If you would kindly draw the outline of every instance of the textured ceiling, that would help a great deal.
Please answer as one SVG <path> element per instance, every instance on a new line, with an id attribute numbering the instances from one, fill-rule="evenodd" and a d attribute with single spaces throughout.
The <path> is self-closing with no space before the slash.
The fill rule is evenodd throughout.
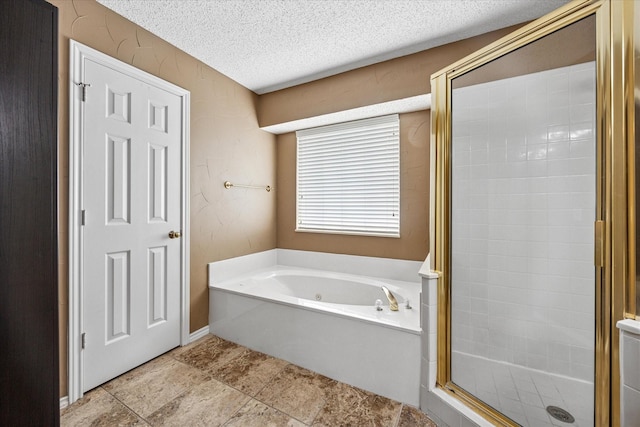
<path id="1" fill-rule="evenodd" d="M 565 0 L 97 0 L 99 2 L 164 39 L 248 88 L 260 94 L 280 89 L 415 52 L 537 18 L 569 1 Z"/>

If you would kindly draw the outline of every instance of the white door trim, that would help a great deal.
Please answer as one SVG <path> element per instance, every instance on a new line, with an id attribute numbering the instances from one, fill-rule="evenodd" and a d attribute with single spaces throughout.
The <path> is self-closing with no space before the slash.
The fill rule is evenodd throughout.
<path id="1" fill-rule="evenodd" d="M 190 207 L 189 202 L 189 156 L 190 92 L 170 83 L 73 40 L 70 41 L 69 104 L 69 269 L 69 292 L 68 299 L 69 309 L 68 332 L 68 396 L 70 405 L 83 396 L 82 355 L 81 335 L 83 331 L 82 316 L 82 296 L 83 258 L 81 217 L 82 195 L 82 113 L 82 89 L 77 83 L 84 83 L 84 59 L 89 58 L 95 62 L 128 75 L 181 97 L 182 103 L 182 122 L 181 197 L 181 224 L 182 236 L 180 240 L 181 254 L 180 292 L 181 296 L 181 345 L 187 345 L 190 339 L 189 316 L 190 307 L 189 288 L 190 267 L 189 260 L 190 235 L 189 224 Z M 91 87 L 86 92 L 90 94 Z"/>

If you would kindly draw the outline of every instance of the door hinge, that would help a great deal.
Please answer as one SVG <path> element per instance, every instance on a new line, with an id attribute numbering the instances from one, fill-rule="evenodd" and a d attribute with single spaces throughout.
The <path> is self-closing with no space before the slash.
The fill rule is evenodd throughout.
<path id="1" fill-rule="evenodd" d="M 594 263 L 596 267 L 604 267 L 604 254 L 605 250 L 604 245 L 604 221 L 600 220 L 596 220 L 594 226 Z"/>
<path id="2" fill-rule="evenodd" d="M 84 226 L 85 224 L 85 215 L 86 211 L 85 210 L 81 210 L 81 226 Z"/>
<path id="3" fill-rule="evenodd" d="M 81 89 L 82 98 L 81 98 L 83 102 L 86 101 L 86 88 L 91 86 L 91 84 L 85 83 L 77 83 L 77 87 L 78 85 Z"/>
<path id="4" fill-rule="evenodd" d="M 81 349 L 85 349 L 86 343 L 86 333 L 82 333 L 81 338 Z"/>

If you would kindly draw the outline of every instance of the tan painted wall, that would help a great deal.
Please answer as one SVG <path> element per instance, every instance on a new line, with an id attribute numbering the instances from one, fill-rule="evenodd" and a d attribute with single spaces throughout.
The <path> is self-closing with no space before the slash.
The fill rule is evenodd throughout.
<path id="1" fill-rule="evenodd" d="M 517 25 L 453 43 L 354 70 L 308 83 L 266 94 L 260 96 L 258 104 L 258 118 L 261 126 L 267 126 L 373 104 L 431 93 L 430 76 L 441 69 L 513 31 L 522 25 Z"/>
<path id="2" fill-rule="evenodd" d="M 206 263 L 274 248 L 276 243 L 275 222 L 276 206 L 274 193 L 237 189 L 225 190 L 222 183 L 226 180 L 239 183 L 275 184 L 275 137 L 258 129 L 256 114 L 257 95 L 211 68 L 92 0 L 73 1 L 67 0 L 48 0 L 59 8 L 59 126 L 60 222 L 59 226 L 60 276 L 59 280 L 60 322 L 60 395 L 67 395 L 68 231 L 68 81 L 69 37 L 191 91 L 191 175 L 190 195 L 191 209 L 191 279 L 190 328 L 192 332 L 208 324 L 208 300 Z"/>
<path id="3" fill-rule="evenodd" d="M 400 115 L 400 171 L 401 175 L 400 238 L 391 238 L 339 235 L 315 233 L 295 233 L 296 218 L 296 133 L 281 134 L 277 140 L 278 165 L 277 184 L 278 221 L 277 247 L 282 248 L 414 260 L 425 260 L 428 249 L 429 154 L 430 120 L 429 110 Z"/>

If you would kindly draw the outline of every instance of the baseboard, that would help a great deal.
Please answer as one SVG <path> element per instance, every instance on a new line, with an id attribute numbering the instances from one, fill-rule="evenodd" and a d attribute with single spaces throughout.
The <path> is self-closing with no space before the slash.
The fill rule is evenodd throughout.
<path id="1" fill-rule="evenodd" d="M 209 334 L 209 327 L 208 325 L 190 334 L 189 338 L 189 342 L 191 343 Z"/>
<path id="2" fill-rule="evenodd" d="M 60 398 L 60 409 L 63 409 L 69 406 L 69 400 L 68 396 L 65 396 Z"/>

